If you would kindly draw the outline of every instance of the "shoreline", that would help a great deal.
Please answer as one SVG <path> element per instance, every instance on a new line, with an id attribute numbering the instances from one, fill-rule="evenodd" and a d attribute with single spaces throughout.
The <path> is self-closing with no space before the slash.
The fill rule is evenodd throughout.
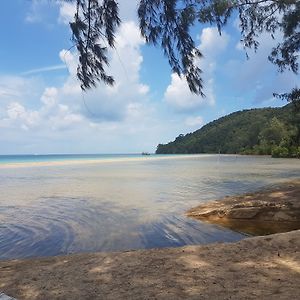
<path id="1" fill-rule="evenodd" d="M 130 251 L 106 253 L 86 253 L 52 257 L 23 259 L 4 261 L 0 261 L 0 291 L 16 299 L 33 300 L 52 299 L 56 300 L 69 299 L 227 299 L 296 299 L 300 293 L 300 230 L 257 237 L 250 237 L 234 243 L 217 243 L 205 245 Z M 299 194 L 290 193 L 288 198 L 284 192 L 293 187 L 297 190 L 300 186 L 300 180 L 295 180 L 249 194 L 226 198 L 222 201 L 209 202 L 205 205 L 224 205 L 224 201 L 230 203 L 240 204 L 238 208 L 245 208 L 243 201 L 251 202 L 249 197 L 259 197 L 264 205 L 266 201 L 261 199 L 268 193 L 274 194 L 272 199 L 281 198 L 280 207 L 274 207 L 283 210 L 287 208 L 284 204 L 293 199 L 295 204 L 300 206 Z M 283 214 L 276 222 L 282 225 Z M 264 207 L 273 209 L 273 205 Z"/>
<path id="2" fill-rule="evenodd" d="M 35 161 L 25 162 L 10 162 L 0 163 L 0 169 L 24 168 L 39 167 L 49 167 L 60 166 L 77 165 L 92 164 L 115 163 L 133 162 L 138 161 L 160 160 L 183 159 L 187 159 L 193 157 L 208 157 L 214 154 L 193 154 L 191 155 L 187 154 L 185 155 L 176 155 L 172 156 L 166 155 L 167 156 L 152 155 L 148 156 L 128 157 L 113 158 L 99 159 L 73 159 L 67 160 L 45 161 L 39 161 L 33 162 Z"/>
<path id="3" fill-rule="evenodd" d="M 9 162 L 0 162 L 0 169 L 30 168 L 35 167 L 49 167 L 62 166 L 77 165 L 92 164 L 115 163 L 134 162 L 138 161 L 161 160 L 186 159 L 193 158 L 199 158 L 215 156 L 228 157 L 246 157 L 244 156 L 253 157 L 272 157 L 269 155 L 252 155 L 236 154 L 201 153 L 197 154 L 160 154 L 142 155 L 134 157 L 128 157 L 106 158 L 102 158 L 70 159 L 60 160 L 46 161 L 31 161 Z M 293 159 L 291 158 L 285 158 L 288 159 Z"/>

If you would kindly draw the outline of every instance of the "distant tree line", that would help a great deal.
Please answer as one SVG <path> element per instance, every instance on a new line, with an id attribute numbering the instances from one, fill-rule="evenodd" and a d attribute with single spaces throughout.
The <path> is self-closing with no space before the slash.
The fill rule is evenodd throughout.
<path id="1" fill-rule="evenodd" d="M 184 135 L 179 135 L 174 141 L 167 144 L 159 144 L 156 151 L 157 154 L 176 154 L 199 153 L 247 154 L 260 155 L 271 155 L 274 157 L 296 157 L 300 158 L 300 113 L 294 109 L 291 104 L 281 108 L 269 108 L 245 110 L 233 113 L 210 123 L 195 132 Z"/>

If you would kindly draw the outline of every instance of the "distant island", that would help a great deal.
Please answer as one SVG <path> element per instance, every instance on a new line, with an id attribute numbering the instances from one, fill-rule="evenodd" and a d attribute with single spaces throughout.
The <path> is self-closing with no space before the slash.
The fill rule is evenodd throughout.
<path id="1" fill-rule="evenodd" d="M 300 112 L 295 110 L 293 104 L 289 104 L 279 108 L 266 108 L 245 110 L 232 113 L 209 123 L 193 133 L 189 133 L 185 135 L 181 134 L 173 141 L 166 144 L 158 144 L 156 154 L 184 154 L 207 153 L 238 154 L 261 155 L 271 155 L 274 157 L 295 157 L 300 158 Z"/>

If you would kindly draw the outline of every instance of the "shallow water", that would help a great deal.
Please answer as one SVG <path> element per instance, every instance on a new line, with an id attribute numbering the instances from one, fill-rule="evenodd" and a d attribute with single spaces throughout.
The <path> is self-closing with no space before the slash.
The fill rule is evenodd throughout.
<path id="1" fill-rule="evenodd" d="M 171 156 L 129 157 L 123 156 L 110 158 L 92 157 L 93 162 L 74 156 L 65 164 L 51 164 L 56 160 L 38 160 L 42 164 L 34 165 L 34 158 L 28 161 L 19 159 L 20 166 L 13 165 L 14 160 L 1 162 L 0 171 L 0 259 L 6 259 L 39 256 L 47 256 L 71 253 L 99 251 L 108 251 L 177 246 L 239 240 L 246 236 L 220 227 L 199 222 L 185 217 L 184 211 L 203 202 L 222 197 L 256 190 L 267 185 L 276 183 L 286 179 L 300 177 L 300 161 L 295 159 L 273 159 L 269 157 L 260 157 L 205 155 L 181 156 Z M 77 165 L 74 160 L 83 162 Z"/>

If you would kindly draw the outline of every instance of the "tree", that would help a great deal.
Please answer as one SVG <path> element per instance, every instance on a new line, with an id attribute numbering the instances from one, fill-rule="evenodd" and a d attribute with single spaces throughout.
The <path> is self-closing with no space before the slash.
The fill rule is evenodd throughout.
<path id="1" fill-rule="evenodd" d="M 96 82 L 100 80 L 109 85 L 114 84 L 114 79 L 110 76 L 106 74 L 104 67 L 109 64 L 107 53 L 108 47 L 114 48 L 114 34 L 120 23 L 118 7 L 118 3 L 113 0 L 104 0 L 100 2 L 97 0 L 76 0 L 76 12 L 74 18 L 74 22 L 70 22 L 70 26 L 73 34 L 73 39 L 79 53 L 79 64 L 77 70 L 77 75 L 83 90 L 96 86 Z M 71 2 L 71 0 L 65 0 Z"/>
<path id="2" fill-rule="evenodd" d="M 265 142 L 270 145 L 279 145 L 281 141 L 282 141 L 289 138 L 288 130 L 287 129 L 284 123 L 279 120 L 275 117 L 273 117 L 267 125 L 261 132 L 259 135 L 259 138 L 261 142 Z"/>
<path id="3" fill-rule="evenodd" d="M 236 112 L 209 123 L 204 126 L 195 132 L 184 135 L 179 135 L 175 140 L 165 144 L 159 144 L 156 151 L 157 154 L 202 153 L 229 153 L 273 155 L 277 157 L 299 157 L 300 151 L 299 128 L 298 128 L 300 112 L 296 116 L 293 112 L 292 104 L 288 104 L 281 108 L 268 108 L 247 110 Z"/>
<path id="4" fill-rule="evenodd" d="M 269 56 L 269 60 L 278 66 L 280 73 L 287 69 L 297 74 L 299 69 L 298 59 L 300 47 L 300 0 L 139 0 L 138 14 L 141 32 L 147 43 L 161 47 L 170 64 L 172 71 L 185 78 L 192 92 L 203 96 L 202 70 L 198 67 L 196 62 L 202 55 L 190 34 L 190 28 L 197 23 L 209 23 L 216 26 L 221 34 L 223 28 L 232 16 L 238 15 L 240 20 L 241 38 L 245 48 L 258 48 L 259 44 L 257 39 L 262 32 L 268 32 L 273 38 L 276 31 L 282 31 L 283 35 L 282 41 L 273 49 Z M 114 47 L 114 35 L 120 23 L 118 5 L 117 0 L 63 0 L 76 2 L 77 8 L 74 20 L 70 25 L 73 33 L 73 39 L 79 53 L 79 64 L 77 74 L 83 90 L 96 86 L 97 81 L 103 81 L 108 84 L 113 84 L 113 78 L 105 73 L 105 67 L 109 64 L 107 50 Z M 296 87 L 290 92 L 277 96 L 300 104 L 300 89 Z"/>

